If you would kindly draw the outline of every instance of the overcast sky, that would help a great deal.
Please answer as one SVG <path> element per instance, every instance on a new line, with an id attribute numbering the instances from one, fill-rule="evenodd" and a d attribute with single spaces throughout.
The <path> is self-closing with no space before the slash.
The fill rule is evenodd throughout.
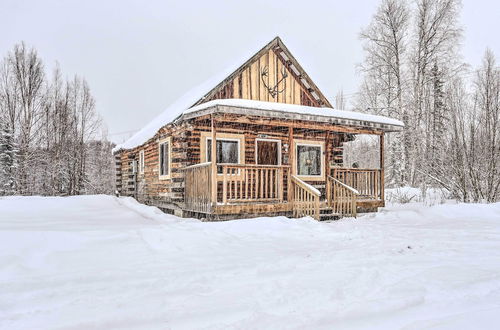
<path id="1" fill-rule="evenodd" d="M 97 108 L 107 124 L 112 140 L 119 142 L 144 125 L 186 91 L 242 58 L 256 51 L 278 34 L 327 97 L 332 99 L 341 88 L 349 96 L 356 91 L 360 79 L 355 67 L 362 59 L 362 49 L 358 37 L 360 29 L 368 24 L 379 0 L 281 1 L 258 0 L 246 1 L 114 1 L 91 0 L 69 1 L 44 1 L 0 0 L 0 55 L 4 55 L 18 42 L 23 41 L 37 49 L 47 68 L 53 68 L 57 60 L 64 74 L 69 75 L 78 74 L 86 78 L 97 101 Z M 486 47 L 490 47 L 500 58 L 500 2 L 492 0 L 463 0 L 462 23 L 465 30 L 463 45 L 464 60 L 474 66 L 478 65 Z"/>

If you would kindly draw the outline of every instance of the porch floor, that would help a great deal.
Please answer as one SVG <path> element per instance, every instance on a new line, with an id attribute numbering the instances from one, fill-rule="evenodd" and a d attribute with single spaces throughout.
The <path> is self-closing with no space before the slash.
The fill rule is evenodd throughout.
<path id="1" fill-rule="evenodd" d="M 257 214 L 261 215 L 263 214 L 272 216 L 278 213 L 291 212 L 293 211 L 293 204 L 290 202 L 265 202 L 239 203 L 218 205 L 212 210 L 212 214 L 222 215 L 239 214 Z M 357 206 L 361 211 L 365 210 L 374 209 L 385 206 L 384 200 L 366 198 L 366 199 L 357 199 Z M 329 208 L 326 200 L 322 200 L 320 206 L 321 209 L 325 209 Z"/>

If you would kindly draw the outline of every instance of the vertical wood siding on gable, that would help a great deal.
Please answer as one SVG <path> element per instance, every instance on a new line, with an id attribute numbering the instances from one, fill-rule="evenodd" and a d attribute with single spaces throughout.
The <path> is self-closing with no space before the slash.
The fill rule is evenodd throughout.
<path id="1" fill-rule="evenodd" d="M 273 50 L 269 50 L 260 57 L 245 68 L 231 80 L 225 84 L 210 98 L 205 101 L 219 99 L 236 98 L 301 105 L 314 106 L 320 107 L 318 102 L 314 99 L 305 86 L 301 83 L 299 78 L 288 66 L 285 60 Z M 287 78 L 279 84 L 278 89 L 282 90 L 285 85 L 284 91 L 272 97 L 265 86 L 274 87 L 277 82 L 282 78 L 282 70 L 286 70 L 287 74 Z M 261 77 L 262 70 L 267 67 L 268 69 L 268 77 Z"/>

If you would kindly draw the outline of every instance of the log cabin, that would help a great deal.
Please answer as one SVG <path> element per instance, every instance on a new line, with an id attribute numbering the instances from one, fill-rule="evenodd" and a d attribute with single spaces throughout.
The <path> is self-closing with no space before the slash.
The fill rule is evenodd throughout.
<path id="1" fill-rule="evenodd" d="M 165 212 L 184 217 L 194 217 L 209 221 L 265 216 L 312 217 L 317 220 L 334 219 L 346 216 L 354 216 L 361 211 L 375 211 L 384 205 L 384 134 L 401 130 L 404 123 L 391 118 L 335 109 L 280 39 L 276 37 L 253 55 L 181 97 L 149 124 L 113 150 L 116 162 L 116 191 L 123 196 L 131 196 L 143 203 L 156 206 Z M 348 168 L 343 163 L 343 144 L 353 140 L 357 134 L 371 134 L 379 137 L 380 168 Z"/>

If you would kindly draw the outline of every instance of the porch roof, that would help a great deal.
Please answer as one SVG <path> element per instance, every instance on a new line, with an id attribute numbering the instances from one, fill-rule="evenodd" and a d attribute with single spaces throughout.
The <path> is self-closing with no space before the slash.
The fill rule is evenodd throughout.
<path id="1" fill-rule="evenodd" d="M 404 125 L 401 121 L 388 117 L 323 107 L 314 107 L 299 105 L 260 101 L 241 99 L 216 99 L 185 110 L 178 120 L 182 120 L 189 119 L 213 113 L 224 113 L 284 119 L 300 120 L 358 127 L 378 129 L 387 132 L 399 131 L 403 129 Z"/>

